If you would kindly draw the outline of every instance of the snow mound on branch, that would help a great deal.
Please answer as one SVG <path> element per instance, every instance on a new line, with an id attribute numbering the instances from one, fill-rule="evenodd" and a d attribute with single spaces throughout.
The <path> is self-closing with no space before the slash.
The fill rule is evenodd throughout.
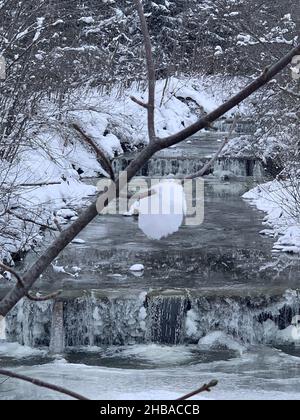
<path id="1" fill-rule="evenodd" d="M 166 237 L 178 231 L 183 222 L 186 211 L 186 202 L 183 188 L 179 183 L 174 180 L 167 180 L 159 183 L 152 188 L 153 194 L 146 198 L 140 199 L 139 214 L 139 227 L 145 234 L 148 238 L 158 240 Z"/>

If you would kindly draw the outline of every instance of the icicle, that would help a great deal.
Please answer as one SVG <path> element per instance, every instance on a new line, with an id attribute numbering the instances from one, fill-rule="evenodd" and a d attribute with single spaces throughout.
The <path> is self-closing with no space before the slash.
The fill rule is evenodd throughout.
<path id="1" fill-rule="evenodd" d="M 55 354 L 61 354 L 64 350 L 65 346 L 64 333 L 64 324 L 63 317 L 64 309 L 62 301 L 55 301 L 53 308 L 52 319 L 51 332 L 50 347 L 50 351 Z"/>
<path id="2" fill-rule="evenodd" d="M 0 340 L 5 340 L 6 338 L 6 321 L 4 317 L 0 316 Z"/>

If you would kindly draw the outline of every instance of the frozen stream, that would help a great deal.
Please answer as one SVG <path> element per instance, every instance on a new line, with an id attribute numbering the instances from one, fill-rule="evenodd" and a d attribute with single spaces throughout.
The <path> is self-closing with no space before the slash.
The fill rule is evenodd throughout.
<path id="1" fill-rule="evenodd" d="M 175 398 L 214 378 L 220 381 L 219 387 L 204 398 L 231 399 L 279 399 L 300 398 L 300 351 L 292 324 L 299 313 L 300 299 L 298 294 L 299 264 L 297 259 L 272 254 L 273 239 L 259 235 L 264 215 L 256 211 L 240 198 L 253 185 L 255 176 L 261 175 L 262 169 L 258 162 L 220 161 L 215 165 L 214 174 L 205 178 L 205 220 L 201 226 L 183 228 L 173 236 L 159 242 L 148 240 L 138 228 L 136 219 L 119 216 L 100 216 L 80 236 L 86 243 L 70 245 L 54 264 L 64 268 L 67 274 L 50 269 L 39 282 L 39 290 L 65 289 L 59 302 L 38 304 L 23 302 L 10 314 L 0 328 L 0 365 L 68 387 L 91 398 L 106 399 Z M 184 173 L 190 167 L 197 169 L 199 158 L 205 160 L 218 146 L 216 135 L 199 139 L 204 147 L 198 149 L 196 141 L 157 157 L 144 170 L 143 175 L 167 174 L 171 170 Z M 37 399 L 62 397 L 10 379 L 2 382 L 0 377 L 0 399 Z M 143 263 L 146 269 L 141 276 L 134 276 L 128 268 L 135 263 Z M 35 256 L 29 254 L 24 264 L 28 264 Z M 53 357 L 53 352 L 61 354 Z"/>

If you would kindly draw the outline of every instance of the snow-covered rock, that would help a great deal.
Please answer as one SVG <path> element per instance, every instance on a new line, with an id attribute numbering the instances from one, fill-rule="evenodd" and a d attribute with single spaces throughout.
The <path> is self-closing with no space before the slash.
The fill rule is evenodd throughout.
<path id="1" fill-rule="evenodd" d="M 130 268 L 130 271 L 135 272 L 140 272 L 144 271 L 145 268 L 143 264 L 134 264 L 136 265 L 132 265 Z"/>

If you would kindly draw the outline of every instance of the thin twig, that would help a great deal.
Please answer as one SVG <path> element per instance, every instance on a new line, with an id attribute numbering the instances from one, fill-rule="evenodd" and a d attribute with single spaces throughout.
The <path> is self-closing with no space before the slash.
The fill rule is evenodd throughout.
<path id="1" fill-rule="evenodd" d="M 18 219 L 24 222 L 26 222 L 31 223 L 40 227 L 44 229 L 53 230 L 51 231 L 56 231 L 56 229 L 48 225 L 46 225 L 42 223 L 40 223 L 29 218 L 24 217 L 10 210 L 8 210 L 7 213 L 11 215 L 16 217 Z"/>
<path id="2" fill-rule="evenodd" d="M 208 171 L 218 158 L 226 145 L 227 145 L 237 124 L 238 118 L 238 116 L 236 115 L 233 122 L 230 130 L 228 134 L 225 138 L 223 142 L 220 147 L 215 154 L 210 160 L 211 161 L 207 162 L 201 170 L 193 174 L 186 177 L 184 178 L 186 179 L 190 179 L 199 178 L 201 177 Z"/>
<path id="3" fill-rule="evenodd" d="M 11 378 L 17 379 L 30 383 L 34 385 L 54 391 L 62 394 L 67 395 L 77 400 L 89 400 L 89 399 L 77 393 L 67 389 L 63 387 L 48 383 L 44 381 L 27 376 L 16 373 L 8 370 L 0 369 L 0 375 L 5 376 Z"/>
<path id="4" fill-rule="evenodd" d="M 186 400 L 192 397 L 201 393 L 207 392 L 211 392 L 211 388 L 215 387 L 218 385 L 218 381 L 216 380 L 212 380 L 209 384 L 205 384 L 200 388 L 194 391 L 179 398 L 176 400 L 179 401 Z"/>

